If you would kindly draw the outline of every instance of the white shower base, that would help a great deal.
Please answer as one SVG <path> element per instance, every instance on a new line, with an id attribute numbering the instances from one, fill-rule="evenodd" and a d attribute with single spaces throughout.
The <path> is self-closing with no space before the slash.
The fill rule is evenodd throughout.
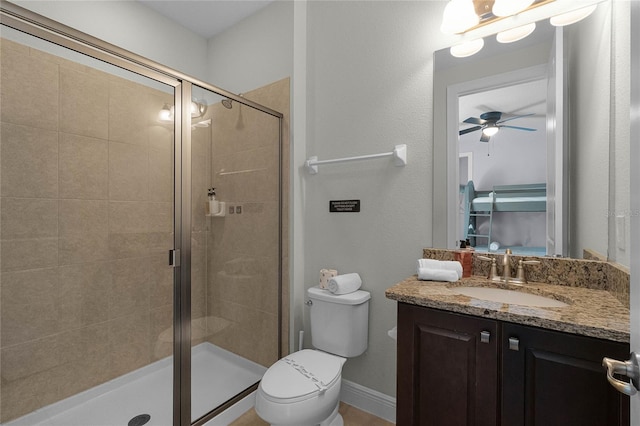
<path id="1" fill-rule="evenodd" d="M 168 357 L 103 384 L 38 410 L 0 426 L 126 426 L 133 417 L 142 414 L 148 414 L 151 418 L 145 426 L 172 426 L 173 357 Z M 207 342 L 192 347 L 192 418 L 197 419 L 211 410 L 260 380 L 266 368 Z"/>

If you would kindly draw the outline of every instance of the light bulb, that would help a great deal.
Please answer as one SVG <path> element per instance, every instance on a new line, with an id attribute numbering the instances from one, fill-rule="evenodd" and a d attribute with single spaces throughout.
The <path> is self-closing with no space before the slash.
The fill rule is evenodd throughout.
<path id="1" fill-rule="evenodd" d="M 450 0 L 447 4 L 444 11 L 441 27 L 441 31 L 446 34 L 454 34 L 463 32 L 479 23 L 479 18 L 475 11 L 475 10 L 472 0 Z"/>
<path id="2" fill-rule="evenodd" d="M 501 32 L 496 35 L 496 40 L 501 43 L 509 43 L 517 41 L 522 39 L 526 37 L 534 31 L 536 27 L 536 23 L 532 23 L 507 30 Z"/>
<path id="3" fill-rule="evenodd" d="M 501 17 L 505 17 L 509 16 L 514 15 L 528 8 L 532 3 L 533 5 L 534 0 L 496 0 L 492 8 L 492 13 L 496 16 Z"/>
<path id="4" fill-rule="evenodd" d="M 550 18 L 550 23 L 554 26 L 564 26 L 572 24 L 577 22 L 587 17 L 597 8 L 597 4 L 593 4 L 593 5 L 582 8 L 556 16 Z"/>
<path id="5" fill-rule="evenodd" d="M 160 110 L 159 115 L 159 120 L 162 121 L 166 122 L 173 121 L 173 106 L 169 107 L 169 105 L 168 104 L 164 104 L 163 108 Z"/>
<path id="6" fill-rule="evenodd" d="M 205 112 L 207 108 L 205 104 L 197 102 L 198 101 L 192 101 L 190 111 L 191 109 L 191 114 L 192 118 L 201 117 Z"/>
<path id="7" fill-rule="evenodd" d="M 499 128 L 497 125 L 493 124 L 490 124 L 482 130 L 483 134 L 490 137 L 494 135 L 499 132 Z"/>
<path id="8" fill-rule="evenodd" d="M 476 53 L 482 49 L 484 45 L 484 40 L 481 38 L 466 42 L 461 44 L 455 45 L 450 48 L 450 52 L 452 56 L 460 58 L 467 57 L 472 55 Z"/>

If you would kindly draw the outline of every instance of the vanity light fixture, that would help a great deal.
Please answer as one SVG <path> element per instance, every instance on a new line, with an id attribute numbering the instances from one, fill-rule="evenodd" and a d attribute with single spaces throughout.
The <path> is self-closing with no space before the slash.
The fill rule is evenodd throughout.
<path id="1" fill-rule="evenodd" d="M 203 103 L 201 103 L 192 100 L 191 105 L 191 114 L 192 118 L 202 117 L 206 111 L 207 109 L 207 105 Z"/>
<path id="2" fill-rule="evenodd" d="M 525 25 L 507 30 L 500 32 L 496 35 L 496 40 L 501 43 L 509 43 L 517 41 L 522 39 L 526 37 L 534 31 L 536 27 L 536 23 L 531 23 Z"/>
<path id="3" fill-rule="evenodd" d="M 460 40 L 449 50 L 454 57 L 469 57 L 483 48 L 482 38 L 497 34 L 497 40 L 501 43 L 508 43 L 523 39 L 534 31 L 536 22 L 545 19 L 550 19 L 550 23 L 555 26 L 569 25 L 587 17 L 597 8 L 597 4 L 606 0 L 583 0 L 579 1 L 563 0 L 450 0 L 444 10 L 441 31 L 447 34 L 460 35 Z M 476 15 L 474 19 L 470 14 Z"/>
<path id="4" fill-rule="evenodd" d="M 535 0 L 495 0 L 492 10 L 493 15 L 500 17 L 505 17 L 509 16 L 514 15 L 526 9 L 533 4 Z"/>
<path id="5" fill-rule="evenodd" d="M 166 102 L 159 113 L 159 121 L 164 122 L 172 122 L 173 120 L 174 110 L 174 106 L 169 106 Z"/>
<path id="6" fill-rule="evenodd" d="M 549 22 L 554 26 L 563 26 L 572 24 L 577 22 L 589 16 L 596 8 L 598 4 L 594 4 L 589 6 L 576 10 L 559 15 L 551 17 Z"/>
<path id="7" fill-rule="evenodd" d="M 460 58 L 471 56 L 481 50 L 484 46 L 484 39 L 480 38 L 453 46 L 449 49 L 452 56 Z"/>
<path id="8" fill-rule="evenodd" d="M 450 0 L 446 6 L 443 14 L 443 18 L 441 26 L 441 31 L 446 34 L 455 34 L 463 32 L 479 24 L 480 18 L 476 13 L 472 0 Z"/>
<path id="9" fill-rule="evenodd" d="M 160 109 L 158 118 L 160 122 L 173 122 L 174 116 L 174 105 L 169 106 L 169 104 L 165 103 L 161 110 Z M 203 116 L 207 109 L 207 105 L 196 101 L 192 101 L 190 111 L 191 109 L 191 118 L 198 118 Z"/>

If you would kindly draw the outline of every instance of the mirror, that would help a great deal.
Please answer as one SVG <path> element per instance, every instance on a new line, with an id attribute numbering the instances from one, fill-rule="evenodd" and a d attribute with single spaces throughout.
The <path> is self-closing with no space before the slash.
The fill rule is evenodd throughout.
<path id="1" fill-rule="evenodd" d="M 584 250 L 590 250 L 604 257 L 610 257 L 610 246 L 620 246 L 620 241 L 611 243 L 612 223 L 611 205 L 624 205 L 625 200 L 612 201 L 613 197 L 628 199 L 629 195 L 611 189 L 616 184 L 610 180 L 610 155 L 616 158 L 626 155 L 608 141 L 614 125 L 610 120 L 612 36 L 611 32 L 612 8 L 609 2 L 600 4 L 592 15 L 580 22 L 560 29 L 563 57 L 560 61 L 565 70 L 564 91 L 553 113 L 548 113 L 549 94 L 539 91 L 548 84 L 548 68 L 555 29 L 546 22 L 539 22 L 535 32 L 521 41 L 509 44 L 498 44 L 493 37 L 487 37 L 482 52 L 467 58 L 453 58 L 447 48 L 434 53 L 434 247 L 453 248 L 469 223 L 460 218 L 462 180 L 467 179 L 481 183 L 475 190 L 492 197 L 493 185 L 545 183 L 545 176 L 537 166 L 535 173 L 523 170 L 538 160 L 545 169 L 552 169 L 546 155 L 559 148 L 565 157 L 555 168 L 559 176 L 564 175 L 565 189 L 564 220 L 558 220 L 557 236 L 564 234 L 566 243 L 561 255 L 579 258 L 584 257 Z M 497 213 L 494 234 L 512 244 L 545 246 L 545 228 L 554 214 L 553 191 L 547 194 L 547 210 L 537 215 L 527 212 L 524 220 L 509 219 L 500 221 Z M 535 132 L 502 129 L 487 142 L 480 142 L 481 131 L 477 131 L 459 136 L 459 130 L 477 126 L 462 120 L 490 111 L 501 111 L 515 127 L 536 128 Z M 559 130 L 561 144 L 550 144 L 545 155 L 540 152 L 545 150 L 544 144 L 531 140 L 532 133 L 546 140 L 554 140 L 545 135 L 549 128 L 561 129 L 562 125 L 566 131 Z M 505 236 L 509 223 L 520 235 Z M 538 146 L 533 152 L 523 145 L 527 141 Z M 490 241 L 478 239 L 477 244 L 488 248 Z M 512 91 L 503 97 L 497 90 Z M 530 116 L 515 119 L 509 114 Z M 556 187 L 558 198 L 564 189 Z M 527 85 L 532 87 L 533 93 L 526 90 Z M 522 99 L 514 99 L 516 92 Z M 558 212 L 556 219 L 563 218 Z"/>

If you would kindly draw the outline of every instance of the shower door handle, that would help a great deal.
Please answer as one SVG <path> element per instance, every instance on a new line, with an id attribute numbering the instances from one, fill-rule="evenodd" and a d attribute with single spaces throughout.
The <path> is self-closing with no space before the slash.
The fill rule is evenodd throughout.
<path id="1" fill-rule="evenodd" d="M 171 249 L 170 251 L 169 249 L 169 266 L 176 267 L 180 266 L 180 250 L 175 249 Z"/>

